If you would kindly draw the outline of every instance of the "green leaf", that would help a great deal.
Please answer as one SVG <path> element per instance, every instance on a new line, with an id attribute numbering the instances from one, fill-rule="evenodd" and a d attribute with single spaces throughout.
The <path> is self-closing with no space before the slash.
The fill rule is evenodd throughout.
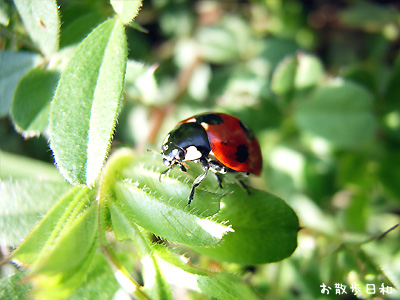
<path id="1" fill-rule="evenodd" d="M 68 230 L 64 229 L 62 234 L 52 248 L 43 259 L 38 260 L 31 266 L 29 279 L 34 283 L 33 294 L 38 298 L 61 299 L 67 297 L 79 287 L 87 275 L 98 248 L 97 223 L 97 206 L 93 205 L 78 216 L 68 228 Z"/>
<path id="2" fill-rule="evenodd" d="M 199 268 L 197 268 L 193 265 L 188 263 L 188 259 L 183 255 L 179 255 L 170 248 L 163 244 L 153 244 L 152 249 L 153 253 L 157 256 L 157 259 L 167 262 L 169 264 L 174 266 L 187 273 L 198 275 L 205 276 L 209 275 L 211 273 Z M 192 288 L 194 287 L 184 286 L 188 288 Z"/>
<path id="3" fill-rule="evenodd" d="M 288 93 L 293 89 L 297 66 L 298 64 L 297 58 L 293 57 L 287 57 L 280 63 L 273 74 L 271 85 L 271 88 L 273 92 L 279 95 Z"/>
<path id="4" fill-rule="evenodd" d="M 93 185 L 100 172 L 107 154 L 119 107 L 123 89 L 127 55 L 127 47 L 123 24 L 117 19 L 111 19 L 106 21 L 93 30 L 89 35 L 80 45 L 68 64 L 61 77 L 51 108 L 49 125 L 51 140 L 51 145 L 57 165 L 64 177 L 71 183 Z"/>
<path id="5" fill-rule="evenodd" d="M 0 283 L 0 299 L 16 300 L 23 299 L 27 299 L 29 291 L 30 291 L 30 285 L 27 283 L 23 283 L 21 282 L 24 276 L 26 275 L 25 272 L 20 272 L 15 274 L 8 277 L 1 278 Z"/>
<path id="6" fill-rule="evenodd" d="M 18 52 L 4 51 L 0 51 L 0 117 L 5 115 L 9 113 L 11 107 L 11 103 L 13 98 L 14 92 L 18 83 L 25 73 L 31 68 L 38 64 L 40 60 L 40 56 L 37 54 L 22 51 Z"/>
<path id="7" fill-rule="evenodd" d="M 149 234 L 144 233 L 136 224 L 126 211 L 125 208 L 121 208 L 117 203 L 114 191 L 115 183 L 119 181 L 121 169 L 130 164 L 135 158 L 133 151 L 126 149 L 121 149 L 113 154 L 107 163 L 100 182 L 99 197 L 98 197 L 101 208 L 108 207 L 111 218 L 111 224 L 116 238 L 119 242 L 126 239 L 130 239 L 134 242 L 137 251 L 144 267 L 144 273 L 143 277 L 144 283 L 144 288 L 147 294 L 151 295 L 152 299 L 172 299 L 170 289 L 165 279 L 151 250 L 150 244 L 153 242 L 148 238 Z M 104 223 L 101 223 L 101 228 L 105 228 Z"/>
<path id="8" fill-rule="evenodd" d="M 200 44 L 200 48 L 202 56 L 208 61 L 215 63 L 227 63 L 232 62 L 239 59 L 240 55 L 236 38 L 234 33 L 229 31 L 222 27 L 200 27 L 198 34 L 198 39 Z"/>
<path id="9" fill-rule="evenodd" d="M 372 113 L 372 108 L 373 96 L 366 90 L 360 86 L 354 83 L 341 80 L 337 80 L 316 90 L 310 100 L 299 103 L 295 111 L 295 120 L 298 127 L 302 130 L 324 138 L 330 142 L 340 147 L 355 147 L 371 139 L 375 131 L 375 119 Z"/>
<path id="10" fill-rule="evenodd" d="M 112 5 L 114 10 L 119 16 L 121 20 L 124 24 L 127 24 L 133 20 L 137 15 L 142 5 L 142 0 L 120 1 L 122 0 L 110 0 L 111 5 Z"/>
<path id="11" fill-rule="evenodd" d="M 152 299 L 156 299 L 165 300 L 173 299 L 172 297 L 171 290 L 166 278 L 163 273 L 159 264 L 155 256 L 151 253 L 143 258 L 141 260 L 143 267 L 144 290 Z"/>
<path id="12" fill-rule="evenodd" d="M 115 203 L 120 213 L 123 213 L 125 219 L 133 219 L 137 224 L 155 234 L 169 240 L 192 245 L 208 245 L 215 244 L 221 241 L 223 235 L 232 230 L 228 227 L 205 218 L 201 218 L 196 215 L 192 208 L 186 207 L 186 197 L 180 198 L 169 191 L 165 189 L 163 193 L 153 193 L 146 189 L 141 188 L 129 182 L 116 183 L 115 190 L 116 198 Z M 179 182 L 177 180 L 165 178 L 163 181 L 172 186 L 178 186 Z M 185 189 L 185 196 L 189 194 L 189 189 Z M 158 173 L 154 173 L 153 177 L 158 177 Z M 198 195 L 202 191 L 197 191 Z M 176 204 L 177 199 L 180 203 Z"/>
<path id="13" fill-rule="evenodd" d="M 151 66 L 147 66 L 142 63 L 130 60 L 129 60 L 127 64 L 126 77 L 126 82 L 125 93 L 130 97 L 139 100 L 147 105 L 156 105 L 163 101 L 164 97 L 160 97 L 156 79 L 154 73 L 156 69 L 156 65 Z"/>
<path id="14" fill-rule="evenodd" d="M 155 258 L 150 245 L 151 241 L 145 237 L 144 231 L 139 229 L 132 218 L 128 218 L 125 210 L 111 202 L 109 205 L 111 216 L 113 230 L 117 240 L 121 241 L 129 238 L 133 241 L 139 254 L 143 265 L 144 278 L 144 288 L 147 294 L 148 294 L 154 299 L 172 299 L 169 286 L 164 276 L 161 271 L 157 261 Z"/>
<path id="15" fill-rule="evenodd" d="M 177 286 L 181 286 L 195 291 L 202 292 L 211 298 L 220 299 L 259 299 L 248 286 L 241 282 L 239 278 L 235 276 L 222 273 L 212 272 L 205 272 L 185 262 L 186 258 L 177 255 L 168 248 L 163 245 L 154 245 L 152 248 L 166 277 L 171 284 Z"/>
<path id="16" fill-rule="evenodd" d="M 27 235 L 35 225 L 56 201 L 59 196 L 67 192 L 71 187 L 67 184 L 34 180 L 29 180 L 0 181 L 0 226 L 2 229 L 0 233 L 0 244 L 11 246 L 18 245 Z"/>
<path id="17" fill-rule="evenodd" d="M 23 156 L 13 154 L 6 152 L 0 150 L 0 159 L 1 163 L 0 174 L 0 178 L 4 180 L 8 178 L 18 179 L 22 179 L 22 178 L 31 180 L 35 179 L 39 180 L 55 182 L 64 182 L 64 180 L 54 165 L 41 161 L 33 159 Z"/>
<path id="18" fill-rule="evenodd" d="M 267 37 L 261 41 L 262 45 L 262 54 L 261 52 L 262 57 L 268 61 L 274 69 L 286 56 L 294 56 L 297 52 L 299 50 L 299 46 L 294 41 L 287 39 L 281 39 L 274 37 Z"/>
<path id="19" fill-rule="evenodd" d="M 67 300 L 97 299 L 112 299 L 116 292 L 120 287 L 114 276 L 114 275 L 108 263 L 104 257 L 101 253 L 95 253 L 91 267 L 84 284 L 74 292 Z"/>
<path id="20" fill-rule="evenodd" d="M 317 85 L 323 74 L 323 66 L 319 59 L 314 56 L 303 53 L 299 53 L 296 57 L 289 57 L 285 59 L 279 64 L 272 77 L 271 88 L 276 94 L 280 95 L 289 93 L 294 89 L 298 90 L 308 88 Z"/>
<path id="21" fill-rule="evenodd" d="M 220 200 L 223 195 L 219 188 L 211 173 L 204 181 L 205 184 L 196 189 L 195 197 L 190 206 L 187 206 L 188 199 L 191 189 L 191 183 L 189 180 L 193 181 L 202 171 L 201 166 L 194 164 L 190 164 L 190 171 L 182 176 L 183 173 L 176 169 L 172 171 L 160 181 L 160 173 L 165 167 L 161 162 L 161 157 L 148 154 L 139 157 L 129 165 L 126 165 L 120 174 L 120 180 L 129 183 L 146 192 L 154 191 L 158 194 L 153 196 L 157 198 L 161 205 L 174 206 L 179 209 L 199 217 L 204 218 L 213 215 L 219 211 L 219 206 Z M 215 189 L 211 190 L 205 189 L 206 185 Z"/>
<path id="22" fill-rule="evenodd" d="M 24 240 L 21 244 L 12 254 L 12 258 L 25 265 L 29 265 L 35 262 L 38 258 L 46 256 L 47 252 L 52 248 L 62 232 L 69 229 L 70 224 L 74 221 L 77 215 L 82 212 L 83 208 L 87 203 L 89 195 L 89 189 L 76 187 L 62 197 L 36 226 L 33 230 Z"/>
<path id="23" fill-rule="evenodd" d="M 45 56 L 49 56 L 58 50 L 59 36 L 59 31 L 60 25 L 56 1 L 41 1 L 19 0 L 13 0 L 16 6 L 24 24 L 26 30 L 29 34 L 32 40 L 38 47 Z"/>
<path id="24" fill-rule="evenodd" d="M 301 52 L 298 56 L 298 63 L 295 80 L 294 85 L 298 89 L 308 88 L 317 85 L 320 79 L 322 78 L 324 70 L 321 62 L 318 58 L 312 55 L 308 55 Z"/>
<path id="25" fill-rule="evenodd" d="M 228 300 L 233 299 L 241 300 L 242 299 L 259 299 L 249 287 L 240 281 L 235 276 L 226 274 L 219 274 L 216 276 L 199 276 L 197 282 L 199 287 L 202 292 L 210 297 L 223 300 L 224 299 Z"/>
<path id="26" fill-rule="evenodd" d="M 146 229 L 165 238 L 190 244 L 214 244 L 218 242 L 223 234 L 231 230 L 229 227 L 210 221 L 207 217 L 217 212 L 219 208 L 219 201 L 220 195 L 205 191 L 200 188 L 196 191 L 195 200 L 189 208 L 187 204 L 187 198 L 190 192 L 190 184 L 169 176 L 164 178 L 160 183 L 159 179 L 160 171 L 154 169 L 154 165 L 161 164 L 160 159 L 150 153 L 135 159 L 132 151 L 123 149 L 114 153 L 104 172 L 106 177 L 102 182 L 102 190 L 104 184 L 110 184 L 108 195 L 113 195 L 114 198 L 110 204 L 113 225 L 116 231 L 116 235 L 119 240 L 130 238 L 130 222 L 134 222 Z M 132 162 L 128 163 L 127 157 L 131 157 Z M 118 172 L 112 172 L 113 168 Z"/>
<path id="27" fill-rule="evenodd" d="M 209 256 L 216 260 L 232 262 L 244 264 L 259 264 L 279 261 L 291 255 L 297 247 L 297 233 L 299 229 L 298 218 L 292 209 L 281 199 L 273 195 L 263 191 L 251 189 L 251 194 L 249 195 L 240 187 L 235 185 L 230 187 L 234 192 L 223 199 L 222 207 L 220 211 L 213 219 L 222 222 L 229 222 L 235 232 L 225 236 L 220 244 L 210 247 L 192 247 L 196 251 Z"/>
<path id="28" fill-rule="evenodd" d="M 59 77 L 59 73 L 54 71 L 50 71 L 40 68 L 34 68 L 24 75 L 17 86 L 11 108 L 11 115 L 16 128 L 20 132 L 26 137 L 38 135 L 47 127 L 50 108 L 50 103 L 55 91 Z"/>
<path id="29" fill-rule="evenodd" d="M 220 64 L 231 63 L 244 58 L 252 57 L 259 50 L 258 47 L 257 40 L 253 38 L 253 36 L 249 26 L 244 20 L 236 16 L 227 14 L 222 18 L 218 26 L 200 26 L 195 34 L 199 44 L 194 50 L 198 52 L 203 58 L 205 60 L 213 63 Z"/>

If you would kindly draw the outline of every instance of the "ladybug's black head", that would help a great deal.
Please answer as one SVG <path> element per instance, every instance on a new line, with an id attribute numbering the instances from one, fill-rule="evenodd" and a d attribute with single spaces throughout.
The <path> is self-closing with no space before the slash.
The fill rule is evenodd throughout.
<path id="1" fill-rule="evenodd" d="M 181 171 L 186 171 L 187 167 L 182 161 L 192 161 L 208 155 L 211 150 L 208 140 L 207 134 L 202 126 L 196 123 L 184 123 L 179 125 L 170 132 L 165 139 L 162 146 L 161 153 L 163 157 L 163 164 L 170 168 L 176 165 L 176 164 L 180 166 Z"/>
<path id="2" fill-rule="evenodd" d="M 161 153 L 163 156 L 163 164 L 168 167 L 169 167 L 175 164 L 184 160 L 185 159 L 186 151 L 180 147 L 173 144 L 172 142 L 166 141 L 167 142 L 163 144 Z"/>

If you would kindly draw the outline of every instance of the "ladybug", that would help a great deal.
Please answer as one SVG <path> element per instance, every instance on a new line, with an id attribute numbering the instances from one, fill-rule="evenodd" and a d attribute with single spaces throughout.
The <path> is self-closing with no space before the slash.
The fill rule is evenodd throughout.
<path id="1" fill-rule="evenodd" d="M 160 179 L 178 164 L 181 171 L 186 172 L 188 167 L 183 161 L 190 161 L 199 162 L 202 166 L 204 172 L 195 179 L 189 196 L 188 205 L 193 201 L 195 189 L 204 179 L 210 169 L 216 176 L 220 187 L 222 188 L 222 179 L 220 174 L 232 173 L 236 173 L 238 178 L 252 174 L 260 175 L 262 167 L 262 158 L 260 146 L 253 132 L 249 129 L 236 117 L 222 113 L 205 113 L 195 115 L 178 123 L 176 127 L 167 135 L 163 143 L 161 153 L 163 157 L 163 164 L 168 168 L 160 174 Z M 245 184 L 239 179 L 239 183 L 249 192 Z"/>

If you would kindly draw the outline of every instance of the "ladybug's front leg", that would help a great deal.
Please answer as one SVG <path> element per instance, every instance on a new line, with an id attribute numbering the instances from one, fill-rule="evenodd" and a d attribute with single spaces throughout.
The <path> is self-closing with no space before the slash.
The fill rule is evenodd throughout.
<path id="1" fill-rule="evenodd" d="M 171 166 L 167 168 L 167 169 L 160 173 L 159 178 L 160 183 L 162 178 L 165 174 L 166 176 L 174 166 L 175 165 L 171 165 Z"/>
<path id="2" fill-rule="evenodd" d="M 208 161 L 203 157 L 199 159 L 199 161 L 203 168 L 204 172 L 205 173 L 203 173 L 197 177 L 193 183 L 191 191 L 189 196 L 189 200 L 187 205 L 189 206 L 192 200 L 193 200 L 195 189 L 205 178 L 208 173 L 208 171 L 210 167 Z"/>

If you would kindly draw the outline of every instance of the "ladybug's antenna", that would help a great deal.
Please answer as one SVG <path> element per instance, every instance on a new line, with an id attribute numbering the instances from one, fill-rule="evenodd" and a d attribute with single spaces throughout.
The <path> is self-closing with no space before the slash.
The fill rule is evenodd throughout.
<path id="1" fill-rule="evenodd" d="M 147 152 L 151 152 L 155 153 L 159 155 L 163 155 L 161 153 L 155 150 L 151 149 L 147 149 Z"/>

